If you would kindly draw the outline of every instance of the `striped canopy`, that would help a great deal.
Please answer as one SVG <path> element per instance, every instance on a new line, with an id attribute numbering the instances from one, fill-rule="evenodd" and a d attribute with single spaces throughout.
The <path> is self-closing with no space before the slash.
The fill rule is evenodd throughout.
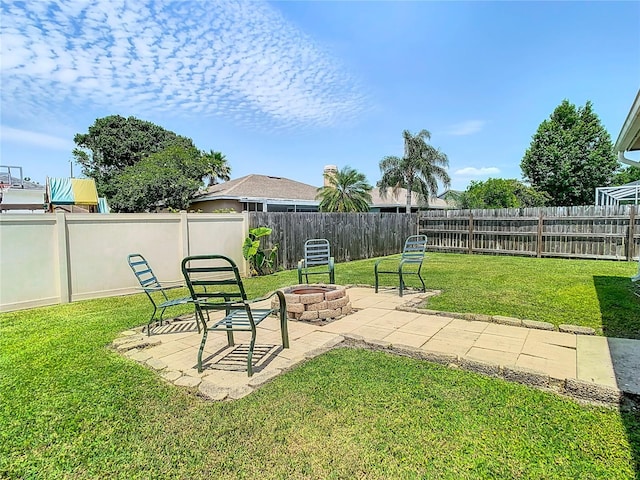
<path id="1" fill-rule="evenodd" d="M 98 205 L 98 196 L 94 179 L 60 178 L 47 178 L 49 194 L 49 199 L 52 204 L 67 205 Z"/>

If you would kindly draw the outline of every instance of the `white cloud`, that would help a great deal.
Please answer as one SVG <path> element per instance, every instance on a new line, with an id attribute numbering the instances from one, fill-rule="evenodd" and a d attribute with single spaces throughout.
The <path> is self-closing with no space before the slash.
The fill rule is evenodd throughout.
<path id="1" fill-rule="evenodd" d="M 464 167 L 466 168 L 459 169 L 454 172 L 454 175 L 469 177 L 479 177 L 491 175 L 500 173 L 500 169 L 496 167 L 483 167 L 479 168 L 473 167 Z"/>
<path id="2" fill-rule="evenodd" d="M 366 109 L 366 99 L 356 82 L 340 64 L 268 3 L 226 0 L 206 1 L 142 0 L 138 2 L 123 0 L 59 0 L 52 2 L 28 2 L 7 0 L 1 3 L 2 23 L 2 109 L 7 112 L 22 111 L 27 108 L 40 112 L 54 113 L 67 103 L 107 108 L 135 108 L 160 112 L 168 109 L 228 117 L 230 106 L 240 108 L 235 113 L 243 123 L 260 126 L 265 119 L 276 126 L 335 125 L 349 120 Z"/>
<path id="3" fill-rule="evenodd" d="M 2 125 L 0 128 L 0 136 L 3 141 L 10 142 L 34 145 L 40 147 L 58 150 L 66 150 L 70 151 L 76 146 L 73 142 L 66 139 L 42 133 L 18 129 Z"/>
<path id="4" fill-rule="evenodd" d="M 471 120 L 463 122 L 451 126 L 445 130 L 445 134 L 456 136 L 464 136 L 474 134 L 480 132 L 484 126 L 486 122 L 481 120 Z"/>

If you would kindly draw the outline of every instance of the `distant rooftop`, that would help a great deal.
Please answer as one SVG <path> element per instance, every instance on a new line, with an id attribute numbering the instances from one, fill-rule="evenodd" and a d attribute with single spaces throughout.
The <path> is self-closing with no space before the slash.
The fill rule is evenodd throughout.
<path id="1" fill-rule="evenodd" d="M 318 204 L 320 200 L 316 200 L 318 189 L 317 187 L 282 177 L 251 174 L 246 176 L 211 186 L 204 192 L 197 194 L 194 198 L 195 202 L 210 200 L 231 199 L 242 201 L 254 201 L 271 200 L 288 201 L 299 203 Z M 386 197 L 382 198 L 378 189 L 374 188 L 371 192 L 372 200 L 372 207 L 385 208 L 404 206 L 406 201 L 406 189 L 400 189 L 394 197 L 392 189 L 388 189 Z M 429 201 L 429 207 L 443 209 L 449 206 L 443 198 L 433 197 Z M 419 206 L 417 195 L 412 194 L 412 207 Z"/>

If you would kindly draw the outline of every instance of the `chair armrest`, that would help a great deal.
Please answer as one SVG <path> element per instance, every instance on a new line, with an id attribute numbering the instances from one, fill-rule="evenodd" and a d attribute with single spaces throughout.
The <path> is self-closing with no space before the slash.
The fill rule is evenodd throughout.
<path id="1" fill-rule="evenodd" d="M 275 295 L 277 295 L 282 306 L 285 300 L 284 293 L 279 290 L 275 290 L 266 294 L 265 296 L 249 300 L 245 300 L 245 304 L 250 304 L 260 302 L 269 299 Z"/>
<path id="2" fill-rule="evenodd" d="M 394 258 L 387 257 L 383 257 L 376 261 L 374 266 L 377 268 L 378 265 L 384 262 L 398 264 L 398 263 L 401 259 L 401 257 L 392 257 Z"/>
<path id="3" fill-rule="evenodd" d="M 186 288 L 184 284 L 176 284 L 172 285 L 170 284 L 167 284 L 157 287 L 150 286 L 146 287 L 140 287 L 142 290 L 150 292 L 157 292 L 175 289 L 182 288 Z"/>

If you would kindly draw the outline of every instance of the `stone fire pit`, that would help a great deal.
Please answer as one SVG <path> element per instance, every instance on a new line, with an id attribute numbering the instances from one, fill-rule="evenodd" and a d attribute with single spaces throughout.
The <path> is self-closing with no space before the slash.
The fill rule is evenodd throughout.
<path id="1" fill-rule="evenodd" d="M 316 322 L 327 321 L 341 317 L 350 313 L 353 311 L 349 298 L 346 292 L 346 288 L 338 285 L 308 285 L 307 284 L 283 288 L 282 291 L 285 295 L 287 306 L 287 310 L 288 318 L 303 321 Z M 277 307 L 277 299 L 273 299 L 273 306 Z"/>

